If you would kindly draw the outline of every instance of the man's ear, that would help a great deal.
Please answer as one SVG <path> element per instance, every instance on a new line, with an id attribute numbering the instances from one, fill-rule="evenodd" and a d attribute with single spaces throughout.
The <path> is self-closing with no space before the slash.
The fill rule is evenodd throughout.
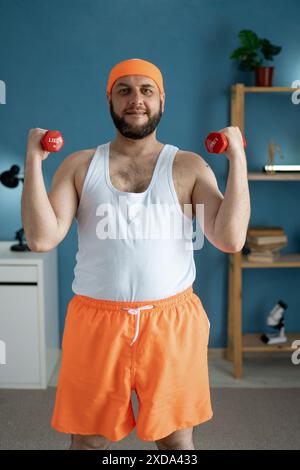
<path id="1" fill-rule="evenodd" d="M 161 93 L 162 108 L 162 113 L 164 112 L 165 104 L 165 93 Z"/>

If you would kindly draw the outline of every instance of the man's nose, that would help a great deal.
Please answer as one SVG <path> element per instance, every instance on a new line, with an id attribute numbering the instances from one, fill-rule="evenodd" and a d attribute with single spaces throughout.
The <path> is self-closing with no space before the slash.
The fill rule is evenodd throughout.
<path id="1" fill-rule="evenodd" d="M 144 97 L 143 93 L 141 91 L 137 90 L 132 90 L 132 92 L 130 94 L 130 98 L 129 98 L 131 103 L 140 102 L 142 102 Z"/>

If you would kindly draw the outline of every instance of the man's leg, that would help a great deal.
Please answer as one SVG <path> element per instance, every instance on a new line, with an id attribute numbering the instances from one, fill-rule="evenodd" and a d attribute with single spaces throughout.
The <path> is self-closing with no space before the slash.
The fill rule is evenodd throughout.
<path id="1" fill-rule="evenodd" d="M 159 450 L 195 450 L 193 439 L 193 427 L 190 428 L 187 428 L 178 430 L 163 438 L 156 441 L 155 442 Z"/>
<path id="2" fill-rule="evenodd" d="M 112 442 L 104 436 L 98 435 L 77 435 L 71 434 L 71 444 L 68 450 L 105 450 L 110 449 Z"/>

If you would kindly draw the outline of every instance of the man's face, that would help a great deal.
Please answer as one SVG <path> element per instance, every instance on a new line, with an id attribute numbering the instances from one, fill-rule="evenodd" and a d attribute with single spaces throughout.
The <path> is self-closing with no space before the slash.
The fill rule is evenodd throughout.
<path id="1" fill-rule="evenodd" d="M 135 75 L 122 77 L 114 83 L 109 101 L 110 111 L 111 116 L 116 127 L 123 136 L 133 139 L 142 139 L 153 133 L 159 124 L 164 108 L 164 95 L 161 95 L 158 87 L 152 79 L 147 77 Z"/>

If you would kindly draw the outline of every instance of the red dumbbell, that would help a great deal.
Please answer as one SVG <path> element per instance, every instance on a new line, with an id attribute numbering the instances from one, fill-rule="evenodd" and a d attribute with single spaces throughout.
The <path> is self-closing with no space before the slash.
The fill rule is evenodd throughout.
<path id="1" fill-rule="evenodd" d="M 206 148 L 209 153 L 217 153 L 217 154 L 225 152 L 228 146 L 228 141 L 224 133 L 220 132 L 212 132 L 207 136 L 205 140 L 205 144 Z M 245 148 L 246 146 L 246 141 L 244 135 L 242 134 L 243 141 L 244 145 Z"/>
<path id="2" fill-rule="evenodd" d="M 60 132 L 61 131 L 53 130 L 48 130 L 43 136 L 41 140 L 41 143 L 42 147 L 45 151 L 52 152 L 56 152 L 60 151 L 64 144 L 64 140 Z"/>

